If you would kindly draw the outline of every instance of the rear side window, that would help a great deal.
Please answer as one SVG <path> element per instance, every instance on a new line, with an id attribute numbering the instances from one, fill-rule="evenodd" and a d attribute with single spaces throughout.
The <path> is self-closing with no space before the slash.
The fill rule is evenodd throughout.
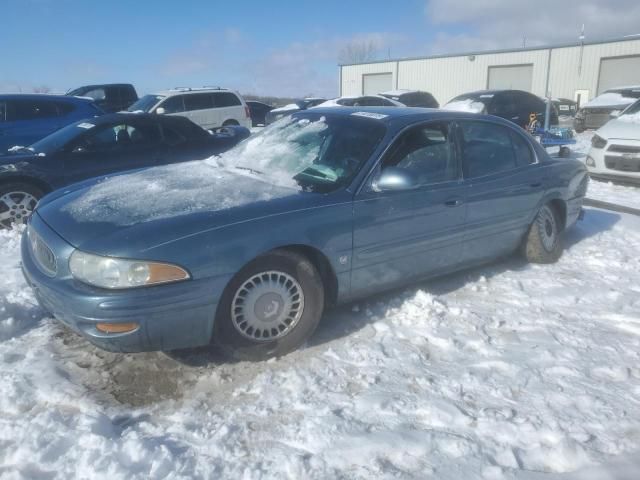
<path id="1" fill-rule="evenodd" d="M 221 92 L 219 93 L 215 93 L 214 96 L 215 107 L 228 107 L 241 105 L 240 99 L 234 94 L 229 92 Z"/>
<path id="2" fill-rule="evenodd" d="M 136 100 L 136 96 L 131 88 L 123 86 L 124 87 L 120 87 L 120 97 L 122 102 L 133 102 Z"/>
<path id="3" fill-rule="evenodd" d="M 461 147 L 463 159 L 463 170 L 465 178 L 476 178 L 511 170 L 517 167 L 515 152 L 511 140 L 510 132 L 506 127 L 486 122 L 460 122 L 461 137 Z"/>
<path id="4" fill-rule="evenodd" d="M 458 171 L 455 151 L 450 136 L 450 124 L 446 122 L 438 122 L 415 127 L 402 134 L 392 147 L 390 155 L 383 163 L 383 169 L 390 166 L 405 169 L 411 173 L 420 185 L 426 185 L 440 183 L 458 179 Z"/>
<path id="5" fill-rule="evenodd" d="M 164 102 L 159 105 L 159 107 L 164 108 L 166 114 L 185 112 L 184 101 L 183 103 L 184 96 L 178 95 L 179 96 L 168 97 Z"/>
<path id="6" fill-rule="evenodd" d="M 192 94 L 186 95 L 184 97 L 185 111 L 201 110 L 213 108 L 213 96 L 208 93 L 200 93 L 196 94 Z"/>
<path id="7" fill-rule="evenodd" d="M 57 102 L 57 106 L 60 117 L 68 114 L 74 111 L 74 107 L 71 103 L 65 102 Z"/>
<path id="8" fill-rule="evenodd" d="M 106 94 L 105 89 L 100 87 L 101 88 L 97 88 L 89 90 L 80 96 L 89 97 L 97 101 L 103 100 L 106 99 Z"/>
<path id="9" fill-rule="evenodd" d="M 516 157 L 516 161 L 518 166 L 524 166 L 535 163 L 535 158 L 528 142 L 520 135 L 515 132 L 511 131 L 510 133 L 512 142 Z"/>
<path id="10" fill-rule="evenodd" d="M 164 125 L 162 127 L 165 141 L 167 144 L 173 146 L 181 144 L 186 141 L 186 138 L 177 130 L 170 126 Z"/>
<path id="11" fill-rule="evenodd" d="M 43 100 L 20 100 L 12 100 L 7 107 L 7 120 L 12 121 L 17 121 L 32 120 L 57 117 L 59 115 L 57 106 L 55 102 Z"/>

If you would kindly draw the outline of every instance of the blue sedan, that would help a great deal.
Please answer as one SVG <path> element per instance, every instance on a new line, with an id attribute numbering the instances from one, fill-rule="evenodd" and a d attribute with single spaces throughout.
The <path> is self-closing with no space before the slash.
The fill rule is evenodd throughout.
<path id="1" fill-rule="evenodd" d="M 325 308 L 401 285 L 491 261 L 519 250 L 530 262 L 550 263 L 561 256 L 563 233 L 578 220 L 589 179 L 580 161 L 551 159 L 529 134 L 513 124 L 496 117 L 443 111 L 397 108 L 329 108 L 297 113 L 278 122 L 219 157 L 205 161 L 159 167 L 78 184 L 46 196 L 37 207 L 22 238 L 22 262 L 24 274 L 45 309 L 89 341 L 104 349 L 128 352 L 177 349 L 216 343 L 235 358 L 260 359 L 283 355 L 300 346 L 315 331 Z"/>

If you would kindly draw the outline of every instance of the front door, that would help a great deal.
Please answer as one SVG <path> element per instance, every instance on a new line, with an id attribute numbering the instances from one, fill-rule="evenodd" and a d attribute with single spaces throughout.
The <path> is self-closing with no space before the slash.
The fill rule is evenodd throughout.
<path id="1" fill-rule="evenodd" d="M 357 196 L 354 203 L 354 248 L 352 268 L 352 295 L 366 293 L 446 270 L 458 262 L 462 248 L 466 215 L 465 188 L 460 179 L 460 172 L 452 125 L 448 122 L 428 122 L 411 128 L 400 135 L 385 155 L 377 169 L 373 179 Z M 375 177 L 389 167 L 401 168 L 415 180 L 415 188 L 404 190 L 380 190 L 376 185 Z"/>

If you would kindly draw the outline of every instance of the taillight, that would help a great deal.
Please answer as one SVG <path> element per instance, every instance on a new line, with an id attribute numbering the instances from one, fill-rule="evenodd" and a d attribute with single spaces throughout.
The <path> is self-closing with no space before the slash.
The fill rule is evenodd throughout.
<path id="1" fill-rule="evenodd" d="M 250 111 L 249 107 L 246 104 L 245 107 L 245 114 L 247 119 L 251 118 Z"/>

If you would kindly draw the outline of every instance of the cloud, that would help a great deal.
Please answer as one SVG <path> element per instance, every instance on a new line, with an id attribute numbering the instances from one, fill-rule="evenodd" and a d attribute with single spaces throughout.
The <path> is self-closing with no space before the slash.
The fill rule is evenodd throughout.
<path id="1" fill-rule="evenodd" d="M 595 40 L 640 32 L 640 27 L 637 20 L 640 16 L 640 3 L 636 0 L 609 0 L 605 2 L 598 0 L 565 1 L 551 0 L 522 1 L 506 0 L 476 0 L 472 2 L 465 0 L 429 0 L 425 8 L 427 19 L 434 26 L 440 29 L 435 41 L 430 47 L 433 53 L 449 52 L 465 50 L 480 50 L 490 48 L 509 48 L 522 46 L 524 36 L 529 46 L 568 41 L 577 41 L 583 23 L 587 39 Z M 453 34 L 445 32 L 452 27 L 459 27 L 466 32 L 461 34 Z"/>

